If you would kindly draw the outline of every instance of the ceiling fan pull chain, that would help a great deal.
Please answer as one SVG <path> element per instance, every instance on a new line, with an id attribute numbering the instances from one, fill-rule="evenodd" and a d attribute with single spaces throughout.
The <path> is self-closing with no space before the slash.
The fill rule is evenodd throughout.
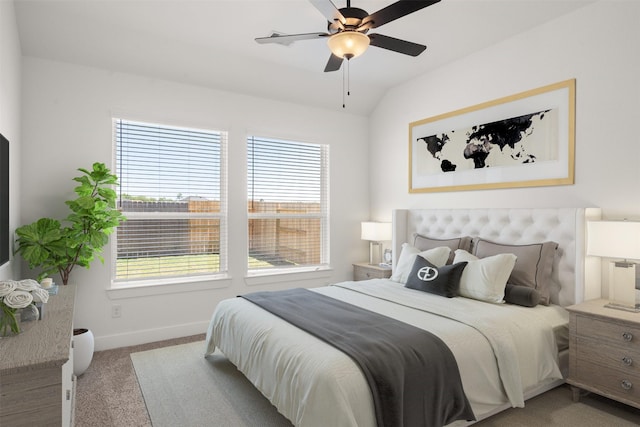
<path id="1" fill-rule="evenodd" d="M 350 60 L 347 60 L 347 96 L 350 96 Z"/>
<path id="2" fill-rule="evenodd" d="M 343 75 L 342 83 L 343 87 L 342 94 L 343 101 L 342 106 L 344 110 L 345 106 L 345 68 L 342 69 Z"/>
<path id="3" fill-rule="evenodd" d="M 342 94 L 343 100 L 343 108 L 345 108 L 345 93 L 346 91 L 346 96 L 350 96 L 350 62 L 348 57 L 347 60 L 347 64 L 345 68 L 344 66 L 342 70 L 343 72 L 343 80 L 342 78 L 343 88 Z M 345 82 L 346 79 L 346 84 Z"/>

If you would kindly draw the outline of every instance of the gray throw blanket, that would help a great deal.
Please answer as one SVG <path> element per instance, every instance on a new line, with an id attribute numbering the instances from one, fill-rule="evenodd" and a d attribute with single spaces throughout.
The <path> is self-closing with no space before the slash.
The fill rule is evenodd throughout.
<path id="1" fill-rule="evenodd" d="M 335 347 L 351 357 L 360 367 L 371 389 L 378 427 L 412 427 L 416 426 L 441 427 L 457 420 L 476 420 L 471 407 L 464 393 L 456 360 L 444 342 L 431 333 L 400 321 L 306 289 L 299 288 L 282 291 L 260 292 L 240 296 Z"/>

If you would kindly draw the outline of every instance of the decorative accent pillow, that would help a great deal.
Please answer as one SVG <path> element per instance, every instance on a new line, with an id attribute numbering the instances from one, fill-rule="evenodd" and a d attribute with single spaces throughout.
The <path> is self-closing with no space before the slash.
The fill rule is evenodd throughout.
<path id="1" fill-rule="evenodd" d="M 535 307 L 540 301 L 540 295 L 535 289 L 525 286 L 514 285 L 508 282 L 505 288 L 505 302 L 518 305 L 529 307 Z"/>
<path id="2" fill-rule="evenodd" d="M 502 303 L 504 298 L 504 292 L 507 281 L 514 267 L 517 257 L 513 254 L 500 254 L 481 259 L 464 250 L 459 249 L 455 251 L 454 264 L 460 262 L 467 261 L 468 263 L 463 272 L 460 283 L 459 294 L 466 297 L 494 303 Z"/>
<path id="3" fill-rule="evenodd" d="M 480 258 L 491 256 L 502 253 L 511 253 L 517 255 L 517 260 L 509 279 L 509 283 L 516 285 L 529 287 L 537 290 L 540 295 L 540 303 L 546 305 L 550 304 L 550 293 L 552 269 L 556 252 L 558 247 L 557 243 L 551 241 L 540 243 L 517 245 L 500 244 L 479 238 L 473 238 L 473 253 Z"/>
<path id="4" fill-rule="evenodd" d="M 471 252 L 472 237 L 466 236 L 448 239 L 438 239 L 432 238 L 415 233 L 414 236 L 414 246 L 422 251 L 439 247 L 449 247 L 451 251 L 449 259 L 447 263 L 451 264 L 453 261 L 455 249 L 461 249 Z"/>
<path id="5" fill-rule="evenodd" d="M 421 256 L 417 255 L 413 267 L 406 282 L 405 287 L 450 298 L 457 296 L 461 277 L 467 262 L 463 262 L 451 265 L 446 265 L 437 267 Z"/>
<path id="6" fill-rule="evenodd" d="M 438 267 L 445 265 L 449 257 L 450 251 L 449 247 L 441 247 L 432 249 L 425 251 L 421 251 L 408 243 L 404 243 L 397 263 L 392 273 L 391 280 L 405 284 L 418 254 L 424 258 L 428 259 L 433 264 Z"/>

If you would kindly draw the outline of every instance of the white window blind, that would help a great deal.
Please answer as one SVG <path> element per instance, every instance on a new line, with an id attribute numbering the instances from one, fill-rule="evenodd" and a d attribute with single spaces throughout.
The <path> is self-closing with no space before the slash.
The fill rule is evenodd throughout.
<path id="1" fill-rule="evenodd" d="M 279 140 L 250 136 L 248 140 L 248 227 L 249 243 L 248 270 L 298 269 L 329 264 L 328 226 L 329 222 L 328 191 L 329 146 L 320 144 L 312 144 Z"/>
<path id="2" fill-rule="evenodd" d="M 127 219 L 117 228 L 113 273 L 114 282 L 160 278 L 181 277 L 221 273 L 227 270 L 226 218 L 227 212 L 226 177 L 226 132 L 193 129 L 114 119 L 115 170 L 120 182 L 118 189 L 118 205 Z"/>

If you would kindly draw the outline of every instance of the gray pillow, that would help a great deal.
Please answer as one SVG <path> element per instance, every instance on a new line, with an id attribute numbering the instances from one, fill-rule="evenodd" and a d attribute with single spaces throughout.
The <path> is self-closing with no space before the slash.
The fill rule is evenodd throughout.
<path id="1" fill-rule="evenodd" d="M 406 283 L 404 287 L 451 298 L 457 296 L 461 278 L 463 271 L 468 262 L 463 262 L 452 265 L 446 265 L 441 267 L 437 267 L 433 264 L 421 256 L 417 256 Z"/>
<path id="2" fill-rule="evenodd" d="M 472 239 L 470 236 L 465 236 L 447 239 L 435 239 L 415 233 L 414 236 L 414 246 L 422 251 L 439 247 L 449 247 L 451 250 L 447 264 L 452 264 L 456 249 L 462 249 L 470 252 Z"/>
<path id="3" fill-rule="evenodd" d="M 505 288 L 505 302 L 518 305 L 529 307 L 535 307 L 540 301 L 540 295 L 535 289 L 528 287 L 515 285 L 508 283 Z"/>
<path id="4" fill-rule="evenodd" d="M 550 294 L 552 270 L 555 256 L 558 244 L 550 241 L 541 243 L 514 245 L 500 244 L 475 237 L 472 244 L 473 252 L 477 257 L 482 258 L 502 253 L 510 253 L 516 255 L 517 259 L 513 270 L 509 278 L 508 282 L 514 285 L 525 286 L 536 290 L 540 296 L 540 303 L 546 305 L 550 304 Z"/>

